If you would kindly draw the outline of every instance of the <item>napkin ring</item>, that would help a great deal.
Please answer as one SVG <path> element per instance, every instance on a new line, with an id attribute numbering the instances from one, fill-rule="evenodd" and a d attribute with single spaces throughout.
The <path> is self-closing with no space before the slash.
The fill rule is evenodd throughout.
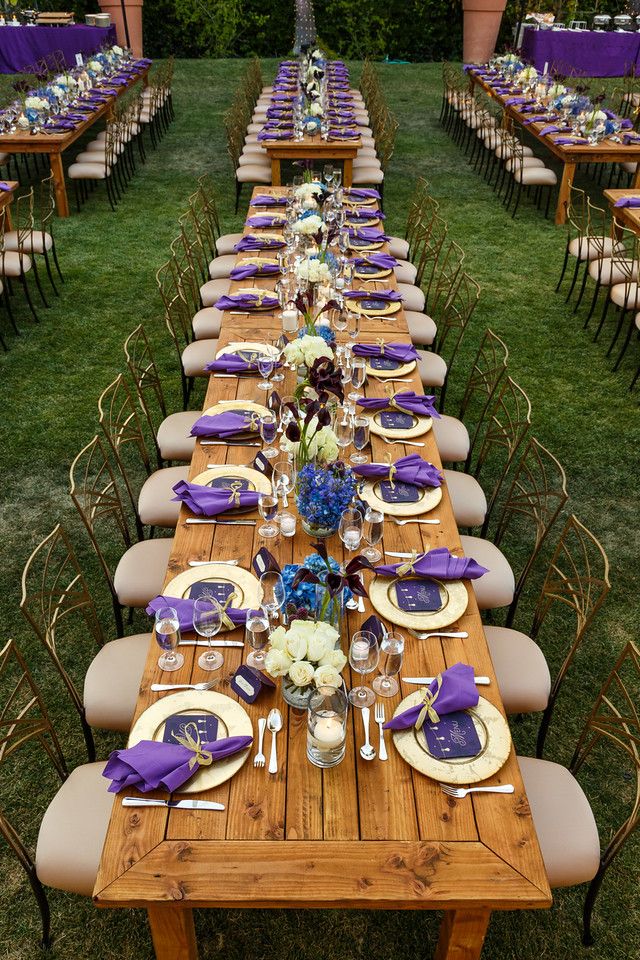
<path id="1" fill-rule="evenodd" d="M 436 678 L 436 689 L 433 693 L 427 688 L 425 691 L 423 699 L 423 706 L 415 722 L 415 729 L 420 731 L 427 717 L 433 723 L 438 723 L 440 718 L 433 706 L 439 695 L 442 683 L 442 675 L 439 673 Z"/>
<path id="2" fill-rule="evenodd" d="M 196 723 L 187 723 L 184 727 L 184 735 L 180 735 L 174 734 L 174 739 L 181 745 L 192 751 L 194 755 L 189 760 L 189 768 L 193 769 L 196 764 L 199 766 L 210 766 L 213 762 L 213 756 L 211 752 L 203 749 L 202 746 L 198 729 Z M 192 728 L 195 732 L 195 737 L 190 731 Z"/>

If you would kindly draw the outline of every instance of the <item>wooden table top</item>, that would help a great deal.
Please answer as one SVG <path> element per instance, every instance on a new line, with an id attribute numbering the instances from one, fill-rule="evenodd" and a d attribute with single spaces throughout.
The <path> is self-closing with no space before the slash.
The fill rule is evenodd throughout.
<path id="1" fill-rule="evenodd" d="M 336 768 L 320 770 L 306 760 L 306 713 L 287 708 L 278 688 L 261 694 L 254 705 L 243 704 L 254 725 L 276 704 L 283 710 L 284 728 L 278 736 L 279 770 L 274 776 L 252 764 L 255 745 L 243 767 L 229 782 L 197 796 L 225 803 L 225 812 L 124 808 L 115 800 L 94 893 L 95 905 L 106 907 L 172 904 L 184 907 L 327 907 L 444 909 L 483 907 L 487 909 L 549 907 L 552 898 L 513 746 L 507 764 L 487 783 L 514 783 L 516 793 L 456 801 L 445 796 L 434 781 L 413 770 L 399 756 L 389 737 L 389 761 L 364 762 L 359 755 L 363 727 L 357 711 L 350 710 L 346 757 Z M 261 540 L 256 528 L 207 525 L 185 526 L 189 512 L 182 506 L 165 583 L 187 567 L 188 560 L 236 557 L 247 570 L 258 547 L 266 544 L 281 564 L 302 561 L 311 551 L 309 538 L 299 529 L 294 539 Z M 450 629 L 468 630 L 469 638 L 419 641 L 407 636 L 403 675 L 435 674 L 462 659 L 492 680 L 481 694 L 502 710 L 501 700 L 473 591 L 468 583 L 469 602 L 466 612 Z M 384 529 L 384 549 L 405 551 L 445 546 L 462 553 L 446 485 L 437 512 L 441 525 L 398 527 L 387 520 Z M 185 666 L 168 677 L 157 668 L 158 648 L 151 643 L 138 699 L 136 718 L 161 695 L 150 691 L 152 681 L 196 682 L 212 678 L 197 666 L 197 649 L 184 648 Z M 282 333 L 278 316 L 225 314 L 219 346 L 238 339 L 257 340 Z M 239 447 L 203 446 L 198 441 L 191 464 L 190 478 L 205 470 L 208 463 L 246 463 L 253 452 Z M 209 379 L 205 408 L 222 398 L 264 400 L 253 379 Z M 363 339 L 411 342 L 402 309 L 393 321 L 369 322 Z M 227 648 L 219 691 L 229 693 L 229 677 L 245 657 L 245 650 Z M 441 463 L 432 431 L 427 434 L 422 455 L 437 465 Z M 366 600 L 365 613 L 347 612 L 350 635 L 374 610 Z M 400 699 L 417 688 L 403 685 L 398 697 L 383 700 L 388 719 Z M 372 435 L 372 460 L 385 460 L 389 447 Z M 337 535 L 328 541 L 329 553 L 341 561 L 344 549 Z M 233 285 L 273 288 L 273 281 L 256 278 Z M 383 385 L 373 380 L 365 389 L 368 396 L 384 396 Z M 291 371 L 280 393 L 293 393 Z M 258 192 L 282 193 L 282 189 L 259 187 Z M 413 375 L 415 390 L 422 392 L 418 375 Z M 244 639 L 241 628 L 230 637 Z M 382 286 L 396 285 L 392 275 Z"/>
<path id="2" fill-rule="evenodd" d="M 640 190 L 628 189 L 605 189 L 604 196 L 609 203 L 613 214 L 616 220 L 625 224 L 640 233 L 640 207 L 615 207 L 616 201 L 624 197 L 635 197 L 640 199 Z"/>

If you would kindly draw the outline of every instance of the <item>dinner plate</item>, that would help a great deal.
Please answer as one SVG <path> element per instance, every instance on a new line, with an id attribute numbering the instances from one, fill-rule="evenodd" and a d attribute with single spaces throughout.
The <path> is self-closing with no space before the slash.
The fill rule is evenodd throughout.
<path id="1" fill-rule="evenodd" d="M 233 354 L 243 359 L 250 361 L 255 361 L 259 355 L 266 356 L 270 355 L 276 359 L 278 352 L 272 345 L 256 342 L 232 342 L 228 343 L 225 347 L 219 349 L 216 355 L 216 359 L 226 354 Z"/>
<path id="2" fill-rule="evenodd" d="M 262 417 L 271 412 L 264 406 L 249 400 L 235 399 L 234 400 L 220 401 L 204 411 L 204 415 L 211 416 L 217 415 L 229 412 L 245 412 L 249 414 L 255 413 L 258 417 Z M 246 432 L 239 433 L 227 439 L 230 444 L 249 436 L 255 439 L 259 439 L 259 432 L 256 424 L 256 430 L 251 430 L 248 424 Z"/>
<path id="3" fill-rule="evenodd" d="M 369 599 L 374 608 L 384 617 L 396 625 L 427 632 L 449 626 L 460 618 L 466 610 L 469 598 L 466 585 L 462 580 L 442 581 L 432 577 L 417 577 L 408 579 L 432 579 L 439 587 L 442 604 L 438 611 L 420 612 L 402 610 L 398 605 L 395 593 L 395 583 L 398 577 L 383 577 L 377 576 L 372 582 L 369 589 Z"/>
<path id="4" fill-rule="evenodd" d="M 372 264 L 366 264 L 355 269 L 354 274 L 355 278 L 373 280 L 386 278 L 392 274 L 392 269 L 382 269 Z"/>
<path id="5" fill-rule="evenodd" d="M 370 296 L 365 299 L 352 301 L 349 308 L 366 316 L 385 316 L 397 313 L 401 307 L 401 303 L 397 302 L 389 302 L 381 299 L 377 299 L 373 291 Z"/>
<path id="6" fill-rule="evenodd" d="M 368 376 L 374 376 L 381 379 L 403 377 L 412 372 L 416 367 L 416 361 L 412 360 L 405 364 L 399 363 L 399 365 L 388 369 L 377 368 L 372 366 L 369 358 L 366 367 L 366 372 Z"/>
<path id="7" fill-rule="evenodd" d="M 350 249 L 360 252 L 380 250 L 379 249 L 383 246 L 386 241 L 371 242 L 363 239 L 353 238 L 349 241 Z"/>
<path id="8" fill-rule="evenodd" d="M 399 440 L 410 439 L 420 436 L 430 431 L 432 427 L 433 421 L 431 417 L 419 416 L 399 409 L 376 411 L 365 410 L 361 412 L 369 417 L 370 432 L 375 435 Z M 412 427 L 395 429 L 383 426 L 381 422 L 381 414 L 389 412 L 405 413 L 413 418 L 413 423 Z"/>
<path id="9" fill-rule="evenodd" d="M 507 722 L 497 708 L 485 698 L 480 697 L 477 706 L 464 711 L 472 717 L 481 745 L 480 752 L 474 757 L 463 757 L 446 760 L 434 757 L 428 750 L 425 736 L 422 730 L 418 731 L 414 727 L 391 732 L 397 750 L 410 766 L 437 781 L 455 785 L 475 783 L 485 780 L 499 771 L 509 758 L 511 747 L 511 737 Z M 420 703 L 423 698 L 423 690 L 413 692 L 402 700 L 394 712 L 395 716 Z"/>
<path id="10" fill-rule="evenodd" d="M 243 490 L 269 494 L 273 491 L 271 481 L 258 471 L 248 467 L 231 464 L 223 464 L 206 470 L 191 480 L 194 484 L 231 491 L 233 480 L 244 480 L 249 485 Z M 256 508 L 252 506 L 244 506 L 225 511 L 223 517 L 230 517 L 254 511 Z"/>
<path id="11" fill-rule="evenodd" d="M 418 500 L 411 502 L 403 502 L 393 503 L 383 499 L 380 490 L 381 479 L 366 481 L 361 490 L 360 497 L 373 508 L 381 511 L 390 516 L 411 517 L 425 513 L 432 510 L 440 503 L 442 496 L 442 487 L 415 487 L 418 494 Z"/>
<path id="12" fill-rule="evenodd" d="M 349 191 L 349 187 L 343 191 L 343 202 L 347 205 L 357 207 L 375 206 L 379 201 L 375 198 L 367 198 L 363 199 L 351 198 Z"/>
<path id="13" fill-rule="evenodd" d="M 351 226 L 364 227 L 372 227 L 377 225 L 381 222 L 380 218 L 372 214 L 371 218 L 364 220 L 361 218 L 357 218 L 353 219 L 349 217 L 349 213 L 347 211 L 346 215 L 346 219 Z"/>
<path id="14" fill-rule="evenodd" d="M 207 714 L 216 716 L 218 720 L 218 739 L 234 736 L 253 736 L 252 721 L 242 706 L 231 698 L 215 691 L 183 691 L 159 699 L 142 713 L 133 726 L 127 744 L 128 748 L 143 740 L 161 741 L 166 721 L 171 717 L 178 715 L 186 717 Z M 242 767 L 251 751 L 251 745 L 244 750 L 227 758 L 216 761 L 209 766 L 203 766 L 183 785 L 175 792 L 181 794 L 201 792 L 226 782 Z"/>
<path id="15" fill-rule="evenodd" d="M 275 299 L 275 295 L 273 291 L 264 288 L 256 287 L 239 287 L 228 296 L 251 295 L 258 297 Z M 275 309 L 273 305 L 265 305 L 263 304 L 250 307 L 248 312 L 271 312 Z M 259 345 L 265 353 L 270 345 L 259 344 Z"/>
<path id="16" fill-rule="evenodd" d="M 242 568 L 228 564 L 213 562 L 205 565 L 186 569 L 174 577 L 163 590 L 163 596 L 184 599 L 188 599 L 190 590 L 194 584 L 205 583 L 212 581 L 231 584 L 236 594 L 231 605 L 235 608 L 251 608 L 259 606 L 263 595 L 263 591 L 259 581 L 252 573 Z M 229 629 L 222 625 L 222 630 Z"/>

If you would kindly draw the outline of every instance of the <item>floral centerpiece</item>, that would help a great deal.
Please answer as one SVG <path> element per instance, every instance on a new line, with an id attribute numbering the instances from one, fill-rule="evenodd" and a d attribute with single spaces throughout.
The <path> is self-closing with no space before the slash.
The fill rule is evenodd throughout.
<path id="1" fill-rule="evenodd" d="M 281 442 L 281 447 L 295 462 L 298 470 L 311 461 L 322 463 L 330 463 L 337 459 L 339 450 L 335 434 L 331 428 L 331 413 L 327 406 L 328 394 L 323 392 L 315 401 L 304 397 L 296 403 L 290 403 L 286 405 L 293 415 L 293 419 L 288 423 L 284 437 Z"/>
<path id="2" fill-rule="evenodd" d="M 305 557 L 301 564 L 286 564 L 282 570 L 282 576 L 285 588 L 285 609 L 288 620 L 301 619 L 325 619 L 322 615 L 322 610 L 318 608 L 317 583 L 325 581 L 328 573 L 340 575 L 340 565 L 336 559 L 327 555 L 323 557 L 318 551 Z M 316 576 L 319 580 L 301 579 L 298 575 L 299 571 L 303 568 Z M 352 598 L 352 591 L 347 587 L 342 598 L 345 604 Z"/>
<path id="3" fill-rule="evenodd" d="M 288 628 L 280 626 L 271 633 L 269 650 L 265 659 L 265 669 L 273 678 L 282 677 L 282 693 L 285 701 L 295 707 L 304 708 L 310 691 L 316 686 L 339 686 L 342 682 L 340 674 L 348 659 L 339 648 L 339 632 L 328 623 L 308 620 L 295 620 Z"/>
<path id="4" fill-rule="evenodd" d="M 353 596 L 366 597 L 367 593 L 359 573 L 364 569 L 373 569 L 372 564 L 362 555 L 355 556 L 344 568 L 340 567 L 334 559 L 329 557 L 325 543 L 320 540 L 311 545 L 317 552 L 315 558 L 307 558 L 294 575 L 291 586 L 293 591 L 305 590 L 312 586 L 315 592 L 315 612 L 316 618 L 330 623 L 340 631 L 342 614 L 345 605 Z"/>
<path id="5" fill-rule="evenodd" d="M 284 348 L 283 355 L 286 362 L 296 367 L 303 367 L 310 368 L 319 357 L 334 358 L 333 350 L 322 336 L 305 334 L 301 337 L 288 343 Z"/>
<path id="6" fill-rule="evenodd" d="M 324 223 L 321 217 L 311 211 L 306 211 L 298 220 L 293 223 L 292 228 L 293 232 L 301 236 L 314 237 L 323 230 Z"/>
<path id="7" fill-rule="evenodd" d="M 311 171 L 305 168 L 305 173 L 310 179 L 294 188 L 294 198 L 299 201 L 304 209 L 313 210 L 318 208 L 324 200 L 324 195 L 326 190 L 325 185 L 321 182 L 311 178 Z"/>
<path id="8" fill-rule="evenodd" d="M 318 292 L 316 283 L 311 283 L 310 288 L 306 293 L 298 293 L 294 302 L 304 321 L 304 325 L 298 332 L 298 339 L 302 340 L 306 337 L 320 338 L 329 346 L 332 352 L 335 348 L 335 333 L 331 328 L 327 319 L 322 316 L 330 310 L 338 307 L 337 302 L 332 299 L 326 301 L 322 307 L 314 312 L 315 301 Z M 314 269 L 307 272 L 312 276 L 324 275 L 324 271 L 318 271 Z M 328 266 L 320 263 L 320 267 L 325 267 L 328 276 Z M 319 261 L 307 261 L 313 263 L 319 263 Z"/>
<path id="9" fill-rule="evenodd" d="M 330 536 L 336 532 L 343 512 L 350 504 L 356 492 L 357 486 L 355 477 L 350 467 L 340 460 L 327 464 L 308 462 L 299 470 L 297 478 L 296 504 L 303 528 L 310 535 L 323 538 Z"/>

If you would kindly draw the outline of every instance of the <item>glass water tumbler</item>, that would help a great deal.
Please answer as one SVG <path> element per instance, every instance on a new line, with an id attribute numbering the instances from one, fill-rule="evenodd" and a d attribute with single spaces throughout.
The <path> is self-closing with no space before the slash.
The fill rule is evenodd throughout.
<path id="1" fill-rule="evenodd" d="M 346 730 L 348 706 L 348 698 L 341 687 L 322 686 L 310 692 L 308 704 L 307 755 L 310 762 L 318 767 L 325 768 L 332 767 L 340 763 L 344 757 L 346 748 Z"/>

